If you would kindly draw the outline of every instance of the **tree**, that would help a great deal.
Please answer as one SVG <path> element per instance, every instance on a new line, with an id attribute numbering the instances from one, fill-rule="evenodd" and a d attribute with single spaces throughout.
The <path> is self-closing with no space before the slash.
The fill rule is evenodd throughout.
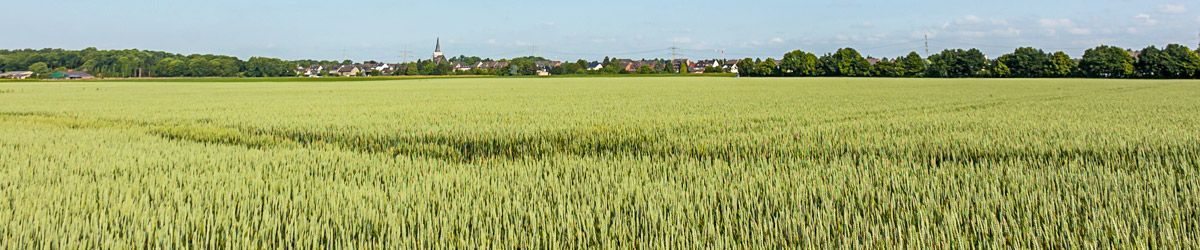
<path id="1" fill-rule="evenodd" d="M 638 68 L 637 67 L 636 73 L 639 74 L 652 74 L 656 73 L 656 70 L 650 66 L 648 65 L 643 65 Z"/>
<path id="2" fill-rule="evenodd" d="M 35 77 L 47 77 L 50 72 L 50 68 L 49 68 L 47 63 L 43 62 L 37 62 L 28 66 L 28 70 L 34 73 Z"/>
<path id="3" fill-rule="evenodd" d="M 987 63 L 986 57 L 977 49 L 964 50 L 960 49 L 947 49 L 937 54 L 931 55 L 929 59 L 930 63 L 927 69 L 926 75 L 933 77 L 948 77 L 952 78 L 965 77 L 975 77 L 983 73 Z"/>
<path id="4" fill-rule="evenodd" d="M 545 59 L 540 57 L 520 57 L 510 60 L 510 64 L 509 75 L 535 75 L 539 69 L 537 66 L 537 61 L 545 61 Z"/>
<path id="5" fill-rule="evenodd" d="M 925 72 L 927 67 L 925 59 L 920 56 L 916 51 L 910 53 L 901 59 L 897 59 L 899 65 L 903 70 L 902 76 L 909 77 L 918 77 L 923 76 Z"/>
<path id="6" fill-rule="evenodd" d="M 1122 78 L 1134 75 L 1134 58 L 1124 49 L 1113 46 L 1102 45 L 1095 48 L 1086 50 L 1079 64 L 1079 68 L 1085 76 L 1091 77 L 1114 78 Z"/>
<path id="7" fill-rule="evenodd" d="M 1013 70 L 1002 60 L 992 60 L 989 71 L 989 75 L 992 77 L 998 77 L 1000 78 L 1013 76 Z"/>
<path id="8" fill-rule="evenodd" d="M 848 76 L 852 77 L 869 76 L 871 64 L 866 59 L 862 57 L 860 53 L 851 48 L 843 48 L 828 56 L 824 63 L 825 75 L 836 76 Z"/>
<path id="9" fill-rule="evenodd" d="M 1013 53 L 1001 56 L 997 61 L 1000 63 L 1000 66 L 1005 66 L 1011 70 L 1011 75 L 1017 77 L 1042 77 L 1050 74 L 1049 70 L 1051 67 L 1051 59 L 1050 55 L 1039 49 L 1035 49 L 1030 47 L 1022 47 L 1016 49 Z"/>
<path id="10" fill-rule="evenodd" d="M 245 75 L 249 77 L 275 77 L 295 75 L 291 64 L 279 59 L 258 57 L 251 57 L 246 63 Z M 379 74 L 378 72 L 374 72 L 374 74 Z"/>
<path id="11" fill-rule="evenodd" d="M 795 50 L 784 55 L 784 56 L 780 63 L 781 74 L 788 76 L 815 76 L 818 72 L 818 58 L 814 54 L 799 50 Z"/>
<path id="12" fill-rule="evenodd" d="M 1172 79 L 1187 78 L 1195 75 L 1200 68 L 1200 59 L 1195 52 L 1185 46 L 1177 44 L 1171 44 L 1160 51 L 1153 46 L 1143 49 L 1135 65 L 1136 72 L 1143 77 L 1154 78 L 1168 78 Z"/>
<path id="13" fill-rule="evenodd" d="M 873 68 L 872 76 L 889 77 L 902 77 L 905 73 L 905 69 L 899 64 L 896 61 L 885 58 L 875 64 Z"/>
<path id="14" fill-rule="evenodd" d="M 776 76 L 777 74 L 778 65 L 775 59 L 769 57 L 768 59 L 761 61 L 755 63 L 750 73 L 755 76 L 766 77 Z"/>
<path id="15" fill-rule="evenodd" d="M 1059 51 L 1053 54 L 1050 59 L 1050 67 L 1046 71 L 1046 77 L 1065 77 L 1069 76 L 1075 72 L 1077 67 L 1077 62 L 1068 56 L 1065 52 Z"/>

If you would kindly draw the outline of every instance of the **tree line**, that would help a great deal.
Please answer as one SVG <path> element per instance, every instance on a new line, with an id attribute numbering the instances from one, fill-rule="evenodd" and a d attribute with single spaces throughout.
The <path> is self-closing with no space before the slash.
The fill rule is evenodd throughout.
<path id="1" fill-rule="evenodd" d="M 947 49 L 924 58 L 915 51 L 899 57 L 877 59 L 865 57 L 852 47 L 821 55 L 799 50 L 786 53 L 781 60 L 748 58 L 737 61 L 738 75 L 753 77 L 799 77 L 816 76 L 877 77 L 1007 77 L 1030 78 L 1039 77 L 1148 78 L 1178 79 L 1183 78 L 1200 78 L 1200 53 L 1180 44 L 1171 44 L 1161 49 L 1152 46 L 1136 51 L 1105 45 L 1086 50 L 1081 58 L 1073 58 L 1061 51 L 1051 53 L 1031 47 L 1023 47 L 993 59 L 976 49 Z M 0 50 L 0 72 L 28 70 L 44 77 L 55 71 L 79 70 L 101 77 L 274 77 L 299 75 L 297 67 L 315 65 L 351 65 L 354 61 L 283 60 L 274 58 L 254 57 L 244 60 L 231 56 L 199 54 L 187 55 L 134 49 L 122 50 L 102 50 L 88 48 L 83 50 L 45 49 Z M 457 72 L 452 64 L 459 63 L 473 65 L 482 62 L 498 62 L 477 57 L 458 56 L 441 63 L 427 60 L 397 64 L 388 75 L 439 75 L 462 74 L 491 75 L 533 75 L 543 70 L 555 75 L 572 74 L 670 74 L 688 72 L 687 67 L 669 59 L 641 60 L 637 68 L 629 70 L 622 64 L 633 61 L 605 57 L 599 70 L 587 69 L 592 62 L 584 60 L 559 63 L 550 68 L 543 64 L 550 60 L 540 57 L 522 57 L 498 60 L 507 64 L 501 68 L 476 68 Z M 712 68 L 705 72 L 724 72 L 725 68 Z M 367 72 L 367 75 L 385 75 L 380 72 Z"/>
<path id="2" fill-rule="evenodd" d="M 0 72 L 27 70 L 44 77 L 55 71 L 79 70 L 101 77 L 258 77 L 295 76 L 295 65 L 306 61 L 286 61 L 274 58 L 254 57 L 244 61 L 232 56 L 214 55 L 183 55 L 164 52 L 132 49 L 124 50 L 99 50 L 93 47 L 81 50 L 47 49 L 0 50 Z"/>
<path id="3" fill-rule="evenodd" d="M 763 59 L 745 58 L 738 62 L 739 75 L 757 77 L 845 76 L 852 77 L 938 77 L 949 78 L 982 77 L 1048 78 L 1063 77 L 1116 78 L 1147 78 L 1170 79 L 1200 78 L 1200 51 L 1194 51 L 1183 45 L 1171 44 L 1161 49 L 1151 45 L 1137 52 L 1118 47 L 1103 45 L 1086 50 L 1081 58 L 1075 59 L 1061 51 L 1051 53 L 1031 47 L 1023 47 L 991 60 L 978 49 L 947 49 L 924 58 L 915 52 L 892 59 L 887 58 L 879 59 L 873 63 L 852 48 L 842 48 L 833 53 L 818 56 L 812 53 L 798 50 L 787 53 L 779 60 L 772 58 Z"/>

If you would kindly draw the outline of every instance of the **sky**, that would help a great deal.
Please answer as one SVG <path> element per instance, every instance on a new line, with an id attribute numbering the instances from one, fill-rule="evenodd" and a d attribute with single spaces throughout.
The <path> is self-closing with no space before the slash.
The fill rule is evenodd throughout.
<path id="1" fill-rule="evenodd" d="M 0 48 L 145 49 L 187 54 L 223 54 L 241 57 L 262 56 L 287 59 L 372 60 L 395 62 L 429 57 L 439 36 L 446 54 L 501 58 L 536 55 L 560 60 L 618 58 L 670 58 L 674 55 L 683 58 L 710 58 L 779 57 L 795 48 L 823 55 L 842 47 L 854 47 L 866 56 L 893 57 L 916 51 L 925 56 L 925 35 L 933 53 L 946 48 L 977 48 L 994 57 L 1025 45 L 1080 56 L 1085 49 L 1102 44 L 1131 48 L 1178 43 L 1194 48 L 1200 43 L 1200 1 L 1164 0 L 1010 0 L 1006 1 L 930 0 L 733 1 L 693 0 L 585 1 L 511 0 L 407 1 L 211 0 L 203 1 L 157 0 L 61 0 L 57 1 L 14 1 L 4 4 L 0 22 L 15 26 L 0 36 Z"/>

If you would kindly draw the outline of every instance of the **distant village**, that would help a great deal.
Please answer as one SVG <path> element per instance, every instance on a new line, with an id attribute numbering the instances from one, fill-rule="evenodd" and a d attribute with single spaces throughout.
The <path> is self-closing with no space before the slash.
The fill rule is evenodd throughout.
<path id="1" fill-rule="evenodd" d="M 295 71 L 298 75 L 306 77 L 324 77 L 328 76 L 341 77 L 409 75 L 446 74 L 500 74 L 548 76 L 557 74 L 606 73 L 690 73 L 694 74 L 715 73 L 738 73 L 737 59 L 712 59 L 708 60 L 666 59 L 640 60 L 607 58 L 601 61 L 586 61 L 566 62 L 534 57 L 495 60 L 461 56 L 453 58 L 446 58 L 439 40 L 435 43 L 435 49 L 430 59 L 407 63 L 383 63 L 372 61 L 357 63 L 298 65 Z M 427 71 L 443 71 L 441 72 L 421 72 L 421 68 Z M 532 72 L 518 72 L 526 70 Z"/>
<path id="2" fill-rule="evenodd" d="M 183 55 L 166 52 L 131 49 L 121 50 L 102 50 L 87 48 L 82 50 L 42 49 L 0 50 L 0 78 L 23 79 L 81 80 L 103 78 L 235 77 L 360 77 L 438 75 L 477 75 L 522 76 L 643 74 L 711 74 L 753 77 L 942 77 L 1043 78 L 1066 77 L 1115 78 L 1200 78 L 1200 54 L 1184 45 L 1169 44 L 1161 49 L 1152 45 L 1139 50 L 1103 45 L 1085 50 L 1081 58 L 1073 58 L 1063 51 L 1047 51 L 1030 47 L 1016 48 L 1013 52 L 993 58 L 976 49 L 948 49 L 923 57 L 915 51 L 891 59 L 865 56 L 853 48 L 844 48 L 822 55 L 796 50 L 787 53 L 779 60 L 772 58 L 717 59 L 693 60 L 684 58 L 656 59 L 605 58 L 598 61 L 559 61 L 533 56 L 499 59 L 462 56 L 447 57 L 438 38 L 431 56 L 427 59 L 399 63 L 301 60 L 289 61 L 275 58 L 253 57 L 243 60 L 233 56 L 204 54 Z"/>

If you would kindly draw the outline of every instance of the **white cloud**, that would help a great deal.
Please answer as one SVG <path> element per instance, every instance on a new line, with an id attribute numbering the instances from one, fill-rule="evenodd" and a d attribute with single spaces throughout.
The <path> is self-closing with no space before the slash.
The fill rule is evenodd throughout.
<path id="1" fill-rule="evenodd" d="M 1091 34 L 1091 30 L 1090 29 L 1082 28 L 1071 28 L 1066 31 L 1069 33 L 1075 35 L 1087 35 Z"/>
<path id="2" fill-rule="evenodd" d="M 1195 18 L 1195 22 L 1200 23 L 1200 16 L 1198 16 Z"/>
<path id="3" fill-rule="evenodd" d="M 873 23 L 869 22 L 863 22 L 861 23 L 852 25 L 853 28 L 867 29 L 868 28 L 874 28 L 875 26 Z"/>
<path id="4" fill-rule="evenodd" d="M 1142 14 L 1138 14 L 1133 17 L 1137 23 L 1148 26 L 1152 26 L 1157 24 L 1158 20 L 1154 19 L 1151 15 L 1143 13 Z"/>
<path id="5" fill-rule="evenodd" d="M 1011 27 L 1007 27 L 1009 28 L 993 30 L 991 33 L 994 35 L 998 36 L 1011 37 L 1016 37 L 1021 35 L 1022 31 L 1018 29 Z"/>
<path id="6" fill-rule="evenodd" d="M 925 31 L 915 31 L 911 32 L 909 37 L 913 39 L 922 39 L 926 37 L 933 39 L 938 37 L 939 32 L 936 30 L 927 30 Z"/>
<path id="7" fill-rule="evenodd" d="M 1074 27 L 1073 21 L 1069 19 L 1040 19 L 1039 23 L 1042 27 L 1049 28 Z"/>
<path id="8" fill-rule="evenodd" d="M 973 15 L 967 15 L 960 19 L 962 23 L 969 24 L 973 24 L 981 22 L 982 19 L 977 16 Z"/>
<path id="9" fill-rule="evenodd" d="M 779 37 L 774 37 L 776 38 L 771 38 L 769 41 L 769 43 L 775 44 L 779 44 L 784 42 L 784 39 Z"/>
<path id="10" fill-rule="evenodd" d="M 1186 13 L 1187 11 L 1187 7 L 1181 4 L 1163 4 L 1165 5 L 1160 5 L 1158 9 L 1160 13 L 1173 14 L 1179 14 Z"/>
<path id="11" fill-rule="evenodd" d="M 980 31 L 960 31 L 958 34 L 964 37 L 973 38 L 982 38 L 987 37 L 988 33 Z"/>
<path id="12" fill-rule="evenodd" d="M 672 42 L 679 44 L 688 44 L 692 42 L 693 40 L 689 37 L 677 37 L 672 39 Z"/>

